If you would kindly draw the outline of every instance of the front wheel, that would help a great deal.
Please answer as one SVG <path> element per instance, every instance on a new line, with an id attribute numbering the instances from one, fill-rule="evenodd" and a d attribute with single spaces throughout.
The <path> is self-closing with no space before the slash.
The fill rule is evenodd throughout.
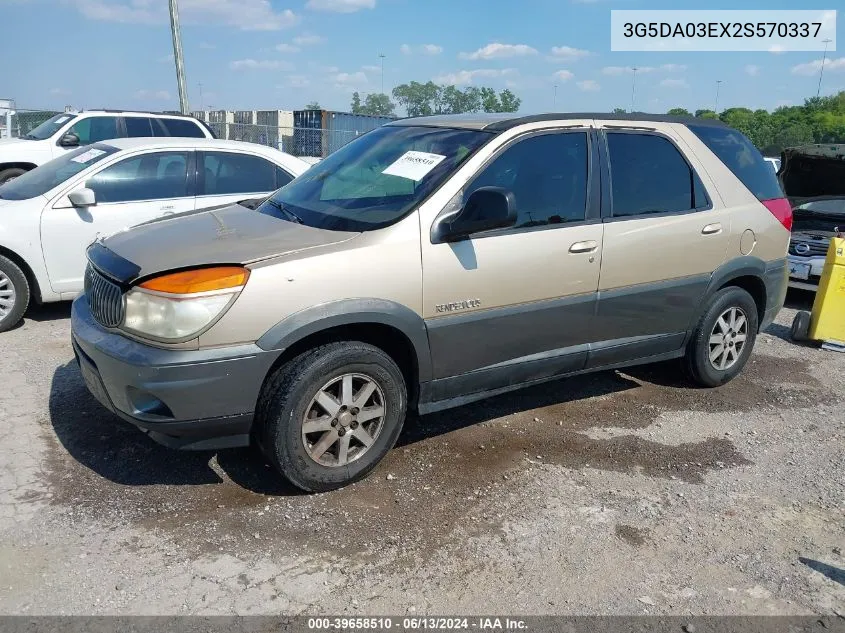
<path id="1" fill-rule="evenodd" d="M 364 478 L 381 460 L 395 443 L 401 431 L 407 408 L 407 388 L 401 371 L 393 360 L 379 348 L 360 342 L 341 342 L 324 345 L 304 353 L 283 366 L 266 383 L 259 400 L 255 424 L 260 445 L 267 459 L 293 484 L 306 491 L 321 492 L 339 488 Z"/>
<path id="2" fill-rule="evenodd" d="M 30 290 L 28 281 L 22 270 L 12 261 L 0 255 L 0 332 L 7 331 L 19 323 L 28 306 L 30 298 Z"/>
<path id="3" fill-rule="evenodd" d="M 756 303 L 748 292 L 738 287 L 727 287 L 717 292 L 711 300 L 709 306 L 699 321 L 688 344 L 685 361 L 688 372 L 693 380 L 700 385 L 707 387 L 714 387 L 727 383 L 739 374 L 748 360 L 754 345 L 758 328 L 758 315 Z"/>

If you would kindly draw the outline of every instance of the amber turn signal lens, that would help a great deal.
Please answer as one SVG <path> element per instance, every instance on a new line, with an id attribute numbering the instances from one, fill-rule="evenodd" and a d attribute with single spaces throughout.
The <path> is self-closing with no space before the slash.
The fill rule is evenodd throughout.
<path id="1" fill-rule="evenodd" d="M 193 270 L 169 274 L 154 278 L 140 284 L 141 288 L 165 293 L 178 294 L 190 294 L 220 290 L 244 286 L 249 276 L 249 270 L 239 267 L 216 267 Z"/>

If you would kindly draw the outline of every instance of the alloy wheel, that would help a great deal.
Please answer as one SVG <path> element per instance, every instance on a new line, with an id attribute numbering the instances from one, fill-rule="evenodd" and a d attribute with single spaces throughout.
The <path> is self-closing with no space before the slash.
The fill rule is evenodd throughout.
<path id="1" fill-rule="evenodd" d="M 748 335 L 748 321 L 745 313 L 741 308 L 731 307 L 724 311 L 716 321 L 710 335 L 709 344 L 709 359 L 711 364 L 716 370 L 723 371 L 733 366 L 739 359 L 745 346 Z"/>
<path id="2" fill-rule="evenodd" d="M 0 270 L 0 320 L 6 317 L 14 308 L 16 301 L 16 293 L 15 288 L 10 278 Z"/>
<path id="3" fill-rule="evenodd" d="M 332 379 L 323 386 L 312 399 L 306 410 L 302 424 L 302 442 L 309 457 L 322 466 L 335 467 L 345 466 L 363 456 L 373 445 L 383 429 L 386 410 L 383 391 L 374 378 L 360 373 L 348 373 Z"/>

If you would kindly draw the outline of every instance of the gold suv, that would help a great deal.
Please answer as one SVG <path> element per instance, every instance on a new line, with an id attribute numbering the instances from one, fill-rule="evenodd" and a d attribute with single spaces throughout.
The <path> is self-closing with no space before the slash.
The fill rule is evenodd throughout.
<path id="1" fill-rule="evenodd" d="M 787 288 L 786 256 L 793 214 L 769 165 L 743 135 L 714 121 L 643 115 L 551 114 L 521 118 L 510 115 L 440 116 L 400 120 L 361 136 L 261 202 L 184 213 L 115 234 L 89 246 L 85 293 L 75 301 L 72 314 L 72 341 L 84 380 L 99 402 L 164 444 L 195 449 L 257 444 L 285 477 L 304 490 L 325 491 L 359 480 L 372 470 L 396 442 L 409 409 L 423 415 L 538 382 L 589 371 L 680 358 L 697 384 L 712 387 L 733 379 L 747 362 L 758 332 L 776 317 Z"/>

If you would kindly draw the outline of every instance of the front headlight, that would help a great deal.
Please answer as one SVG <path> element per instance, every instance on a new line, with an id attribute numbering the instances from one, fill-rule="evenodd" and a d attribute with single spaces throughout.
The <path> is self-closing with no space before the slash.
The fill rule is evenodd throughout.
<path id="1" fill-rule="evenodd" d="M 237 267 L 215 267 L 165 275 L 148 280 L 128 292 L 125 297 L 125 317 L 122 329 L 147 337 L 169 341 L 183 341 L 197 336 L 223 314 L 243 288 L 249 276 L 248 269 Z"/>

